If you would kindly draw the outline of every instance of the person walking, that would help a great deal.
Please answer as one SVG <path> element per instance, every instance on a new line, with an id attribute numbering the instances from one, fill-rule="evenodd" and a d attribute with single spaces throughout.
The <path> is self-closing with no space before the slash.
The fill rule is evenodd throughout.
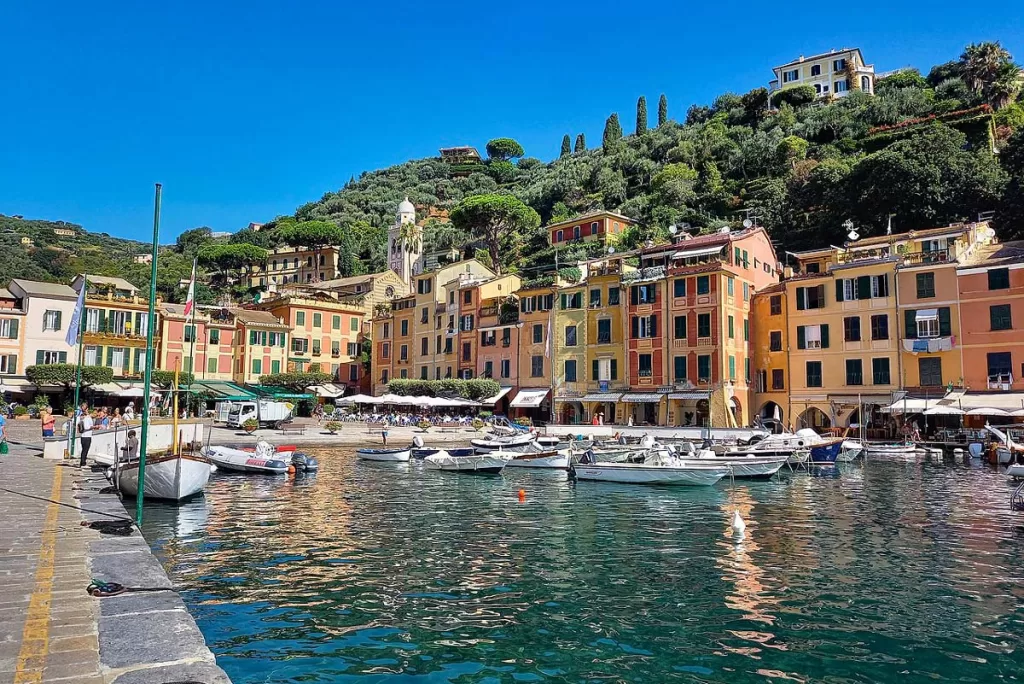
<path id="1" fill-rule="evenodd" d="M 85 408 L 86 405 L 83 401 L 83 412 L 79 420 L 78 427 L 81 446 L 79 467 L 85 467 L 93 435 L 94 419 Z"/>

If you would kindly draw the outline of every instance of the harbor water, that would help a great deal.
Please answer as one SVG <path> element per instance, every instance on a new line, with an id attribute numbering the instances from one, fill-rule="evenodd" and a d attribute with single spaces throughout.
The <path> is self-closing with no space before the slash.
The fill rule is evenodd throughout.
<path id="1" fill-rule="evenodd" d="M 306 477 L 213 476 L 205 496 L 180 507 L 147 506 L 144 534 L 176 584 L 222 666 L 236 683 L 301 682 L 1019 682 L 1024 667 L 1024 514 L 1010 512 L 1008 481 L 992 468 L 948 460 L 874 461 L 757 482 L 723 482 L 711 488 L 666 488 L 568 481 L 564 473 L 511 471 L 495 478 L 429 471 L 420 464 L 359 463 L 351 451 L 320 451 L 321 473 Z M 742 540 L 730 528 L 734 509 L 748 524 Z"/>

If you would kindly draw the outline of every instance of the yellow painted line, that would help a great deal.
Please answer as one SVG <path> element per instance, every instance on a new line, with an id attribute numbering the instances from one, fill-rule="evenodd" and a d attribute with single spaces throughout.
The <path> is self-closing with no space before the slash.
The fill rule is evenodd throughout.
<path id="1" fill-rule="evenodd" d="M 56 503 L 49 503 L 47 509 L 35 579 L 35 588 L 31 596 L 22 637 L 22 645 L 18 656 L 14 680 L 14 684 L 41 683 L 49 644 L 49 627 L 51 600 L 54 571 L 54 560 L 59 507 Z M 59 502 L 61 495 L 62 467 L 58 466 L 54 468 L 54 478 L 50 499 Z"/>

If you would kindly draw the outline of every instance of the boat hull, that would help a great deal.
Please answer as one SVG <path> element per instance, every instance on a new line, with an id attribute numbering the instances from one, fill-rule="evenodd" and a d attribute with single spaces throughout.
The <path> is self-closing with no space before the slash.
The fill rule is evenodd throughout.
<path id="1" fill-rule="evenodd" d="M 363 460 L 382 462 L 409 462 L 411 454 L 411 449 L 361 449 L 357 451 L 357 457 Z"/>
<path id="2" fill-rule="evenodd" d="M 868 445 L 866 448 L 866 454 L 875 456 L 891 456 L 912 457 L 916 456 L 916 446 L 910 442 L 905 444 L 888 444 Z"/>
<path id="3" fill-rule="evenodd" d="M 428 456 L 423 459 L 424 464 L 428 469 L 471 474 L 500 474 L 511 458 L 511 455 L 500 455 L 495 453 L 464 455 L 455 456 L 442 450 L 435 454 Z"/>
<path id="4" fill-rule="evenodd" d="M 716 456 L 702 459 L 731 469 L 732 476 L 737 479 L 768 479 L 775 475 L 786 463 L 788 457 L 782 456 L 771 458 L 733 458 Z"/>
<path id="5" fill-rule="evenodd" d="M 579 464 L 574 467 L 575 475 L 578 480 L 598 481 L 631 484 L 686 486 L 711 486 L 727 475 L 729 470 L 723 467 L 697 467 L 650 466 L 641 464 L 621 463 L 600 463 L 596 464 Z"/>
<path id="6" fill-rule="evenodd" d="M 163 456 L 146 458 L 144 493 L 146 498 L 174 501 L 181 501 L 202 493 L 211 475 L 210 461 L 202 456 L 187 454 L 176 456 Z M 136 497 L 138 493 L 139 462 L 134 462 L 120 465 L 116 480 L 120 491 L 127 496 Z"/>
<path id="7" fill-rule="evenodd" d="M 288 473 L 289 463 L 284 460 L 274 459 L 267 459 L 256 456 L 253 452 L 225 447 L 209 447 L 204 452 L 206 456 L 220 471 L 239 472 L 244 473 L 278 475 Z M 287 457 L 290 461 L 291 454 Z"/>
<path id="8" fill-rule="evenodd" d="M 834 464 L 838 459 L 842 446 L 842 442 L 836 441 L 834 442 L 814 445 L 809 448 L 810 456 L 809 463 L 816 465 L 823 465 Z"/>
<path id="9" fill-rule="evenodd" d="M 499 450 L 508 451 L 525 449 L 534 442 L 535 438 L 532 434 L 526 433 L 495 439 L 479 439 L 471 440 L 471 444 L 478 453 L 486 453 Z"/>
<path id="10" fill-rule="evenodd" d="M 535 468 L 556 469 L 565 470 L 569 468 L 570 457 L 568 453 L 548 452 L 539 452 L 535 453 L 525 453 L 515 454 L 514 458 L 508 462 L 507 466 L 517 468 Z"/>

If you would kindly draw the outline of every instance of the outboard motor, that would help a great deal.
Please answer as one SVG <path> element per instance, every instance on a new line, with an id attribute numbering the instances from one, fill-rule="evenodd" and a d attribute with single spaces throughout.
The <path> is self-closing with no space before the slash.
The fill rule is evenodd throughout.
<path id="1" fill-rule="evenodd" d="M 314 472 L 318 471 L 319 467 L 318 461 L 315 457 L 309 456 L 303 453 L 297 452 L 292 455 L 292 464 L 295 468 L 297 472 Z"/>

